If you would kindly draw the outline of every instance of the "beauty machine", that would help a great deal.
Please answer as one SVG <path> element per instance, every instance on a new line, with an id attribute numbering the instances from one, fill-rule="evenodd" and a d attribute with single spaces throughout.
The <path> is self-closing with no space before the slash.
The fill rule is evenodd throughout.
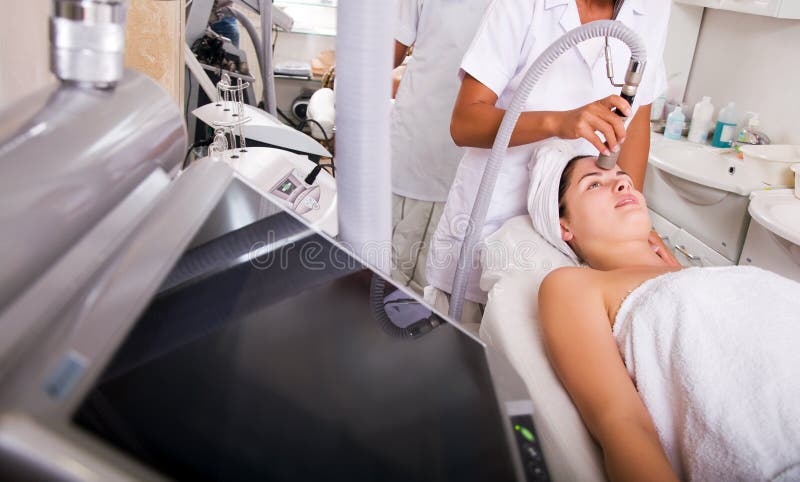
<path id="1" fill-rule="evenodd" d="M 101 233 L 120 241 L 67 300 L 43 296 L 58 289 L 90 247 L 82 242 L 65 246 L 64 257 L 4 309 L 0 322 L 4 340 L 21 348 L 3 353 L 0 404 L 0 478 L 12 480 L 453 480 L 549 480 L 532 420 L 532 406 L 523 385 L 503 359 L 347 251 L 295 213 L 272 202 L 244 183 L 227 164 L 204 157 L 159 191 L 156 202 L 138 216 L 115 212 L 88 232 L 95 243 Z M 28 324 L 14 341 L 6 336 L 16 319 Z M 236 230 L 229 226 L 231 212 L 252 217 Z M 148 186 L 142 184 L 126 195 L 129 210 Z M 130 221 L 136 228 L 125 237 L 120 230 Z"/>
<path id="2" fill-rule="evenodd" d="M 370 203 L 353 181 L 339 204 L 339 241 L 307 217 L 321 201 L 306 183 L 307 172 L 277 173 L 265 189 L 230 158 L 231 150 L 200 158 L 181 171 L 187 136 L 180 110 L 149 78 L 122 68 L 125 2 L 113 0 L 88 2 L 56 1 L 52 21 L 53 71 L 65 82 L 13 104 L 0 115 L 0 219 L 2 223 L 0 312 L 0 480 L 275 480 L 422 481 L 549 480 L 527 390 L 505 360 L 375 269 L 386 246 L 358 242 L 367 231 L 357 214 L 342 218 L 353 196 L 360 197 L 374 229 L 384 201 Z M 351 183 L 354 170 L 375 159 L 373 150 L 353 148 L 349 119 L 371 122 L 375 103 L 365 102 L 363 114 L 342 103 L 341 166 L 337 182 Z M 342 90 L 362 88 L 347 82 L 358 47 L 344 48 Z M 388 18 L 389 2 L 364 2 L 365 15 Z M 354 14 L 345 0 L 341 16 L 373 28 L 377 23 Z M 257 149 L 237 159 L 262 166 Z M 371 140 L 382 139 L 383 126 L 365 133 Z"/>

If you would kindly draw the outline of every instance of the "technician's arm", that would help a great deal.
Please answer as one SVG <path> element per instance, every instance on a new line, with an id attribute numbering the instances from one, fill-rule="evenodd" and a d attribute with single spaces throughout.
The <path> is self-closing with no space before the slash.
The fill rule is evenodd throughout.
<path id="1" fill-rule="evenodd" d="M 625 142 L 621 147 L 621 151 L 618 160 L 618 165 L 630 175 L 633 180 L 635 188 L 643 193 L 643 188 L 650 147 L 650 126 L 649 122 L 651 109 L 651 106 L 649 105 L 640 106 L 627 128 L 627 133 Z"/>
<path id="2" fill-rule="evenodd" d="M 409 47 L 396 40 L 395 39 L 394 57 L 393 68 L 397 68 L 400 64 L 401 65 L 407 53 Z"/>
<path id="3" fill-rule="evenodd" d="M 677 481 L 660 444 L 654 425 L 629 376 L 612 335 L 605 302 L 592 273 L 578 268 L 563 268 L 550 274 L 540 286 L 539 302 L 545 346 L 554 369 L 577 407 L 586 426 L 603 449 L 606 472 L 612 481 Z M 580 303 L 575 302 L 575 292 L 582 294 Z"/>
<path id="4" fill-rule="evenodd" d="M 614 149 L 620 139 L 625 139 L 624 120 L 611 111 L 613 106 L 627 113 L 631 111 L 627 101 L 618 96 L 614 95 L 569 111 L 550 111 L 522 112 L 511 138 L 510 146 L 522 145 L 555 136 L 567 139 L 585 138 L 601 152 L 607 149 L 594 131 L 602 132 L 606 139 L 610 149 Z M 451 135 L 455 143 L 460 146 L 491 148 L 505 112 L 496 107 L 497 95 L 490 89 L 467 73 L 463 80 L 455 104 L 451 124 Z"/>

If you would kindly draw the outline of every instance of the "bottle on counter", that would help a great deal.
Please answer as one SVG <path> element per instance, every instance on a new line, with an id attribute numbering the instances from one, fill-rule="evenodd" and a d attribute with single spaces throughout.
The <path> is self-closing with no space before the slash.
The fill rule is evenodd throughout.
<path id="1" fill-rule="evenodd" d="M 676 106 L 673 111 L 667 118 L 664 136 L 669 139 L 678 140 L 681 138 L 683 128 L 685 124 L 685 117 L 680 106 Z"/>
<path id="2" fill-rule="evenodd" d="M 714 135 L 711 146 L 723 148 L 731 148 L 734 139 L 737 121 L 736 107 L 734 102 L 729 102 L 725 108 L 721 109 L 717 121 Z"/>
<path id="3" fill-rule="evenodd" d="M 688 140 L 695 143 L 705 143 L 708 137 L 708 133 L 711 127 L 714 113 L 714 107 L 709 96 L 704 96 L 702 100 L 695 105 L 688 135 Z"/>
<path id="4" fill-rule="evenodd" d="M 666 102 L 666 98 L 664 94 L 662 94 L 652 102 L 651 109 L 651 115 L 650 120 L 657 121 L 662 119 Z"/>
<path id="5" fill-rule="evenodd" d="M 751 116 L 748 121 L 746 126 L 737 134 L 736 143 L 739 145 L 745 144 L 758 145 L 770 144 L 771 142 L 768 136 L 759 130 L 760 124 L 759 115 L 758 113 L 748 112 Z"/>

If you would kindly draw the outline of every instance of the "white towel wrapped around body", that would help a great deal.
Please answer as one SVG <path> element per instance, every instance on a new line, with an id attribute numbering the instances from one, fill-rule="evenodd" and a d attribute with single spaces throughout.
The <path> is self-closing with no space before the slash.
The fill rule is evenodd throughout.
<path id="1" fill-rule="evenodd" d="M 718 481 L 800 480 L 800 284 L 758 268 L 757 267 L 691 268 L 668 274 L 646 281 L 625 299 L 616 317 L 613 332 L 625 364 L 657 428 L 661 442 L 674 469 L 685 480 Z"/>

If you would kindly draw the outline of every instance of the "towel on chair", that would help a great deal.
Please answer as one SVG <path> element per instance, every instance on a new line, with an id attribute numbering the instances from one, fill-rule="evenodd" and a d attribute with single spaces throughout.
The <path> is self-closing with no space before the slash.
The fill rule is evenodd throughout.
<path id="1" fill-rule="evenodd" d="M 616 316 L 613 332 L 623 360 L 656 427 L 662 444 L 673 468 L 682 479 L 707 481 L 728 480 L 800 480 L 800 297 L 800 284 L 758 268 L 733 266 L 717 268 L 689 268 L 646 281 L 625 299 Z"/>
<path id="2" fill-rule="evenodd" d="M 528 209 L 534 229 L 548 242 L 570 258 L 574 263 L 580 263 L 579 259 L 567 243 L 562 240 L 559 220 L 558 197 L 559 186 L 561 175 L 569 161 L 578 155 L 597 156 L 597 151 L 589 151 L 583 144 L 556 138 L 537 142 L 532 151 L 531 161 L 529 165 L 531 177 L 528 198 Z"/>

